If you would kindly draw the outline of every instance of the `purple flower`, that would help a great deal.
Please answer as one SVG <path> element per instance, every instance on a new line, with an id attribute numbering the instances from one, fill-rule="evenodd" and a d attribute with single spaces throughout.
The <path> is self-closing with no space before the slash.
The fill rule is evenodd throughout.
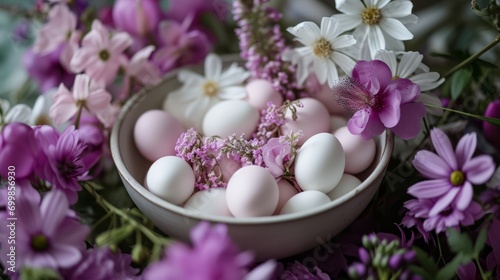
<path id="1" fill-rule="evenodd" d="M 16 212 L 17 216 L 16 229 L 16 271 L 25 266 L 41 268 L 67 268 L 75 264 L 81 260 L 82 254 L 81 252 L 85 245 L 84 241 L 90 230 L 87 226 L 83 225 L 74 218 L 75 215 L 73 211 L 69 209 L 69 203 L 66 196 L 60 190 L 52 190 L 46 194 L 42 200 L 27 198 L 23 196 L 16 200 Z"/>
<path id="2" fill-rule="evenodd" d="M 158 0 L 119 0 L 115 2 L 113 9 L 113 21 L 116 28 L 127 32 L 134 36 L 144 36 L 152 32 L 160 20 L 160 8 Z"/>
<path id="3" fill-rule="evenodd" d="M 218 16 L 220 20 L 223 20 L 225 16 L 229 9 L 229 5 L 223 0 L 172 0 L 168 3 L 170 3 L 169 9 L 167 13 L 168 18 L 173 19 L 177 21 L 181 21 L 192 14 L 195 18 L 199 18 L 202 13 L 214 13 Z"/>
<path id="4" fill-rule="evenodd" d="M 245 275 L 249 279 L 270 279 L 274 274 L 274 261 L 267 262 L 256 268 L 248 274 L 249 268 L 253 261 L 253 255 L 249 252 L 240 252 L 236 246 L 228 236 L 227 227 L 221 224 L 211 227 L 208 222 L 200 222 L 191 232 L 192 247 L 181 243 L 176 243 L 169 246 L 166 251 L 163 259 L 147 267 L 143 275 L 145 280 L 160 279 L 168 280 L 171 279 L 190 279 L 223 280 L 242 279 Z"/>
<path id="5" fill-rule="evenodd" d="M 357 135 L 361 134 L 365 139 L 369 139 L 376 135 L 380 135 L 386 128 L 390 128 L 393 132 L 401 138 L 407 140 L 416 136 L 420 130 L 420 122 L 425 114 L 425 106 L 421 103 L 415 102 L 420 94 L 420 88 L 408 79 L 399 78 L 401 79 L 392 80 L 392 74 L 390 69 L 384 62 L 377 60 L 371 61 L 358 61 L 352 72 L 352 77 L 346 77 L 339 83 L 333 87 L 334 96 L 337 102 L 355 113 L 348 123 L 348 127 L 350 132 Z"/>
<path id="6" fill-rule="evenodd" d="M 288 266 L 284 272 L 280 275 L 279 279 L 284 280 L 299 280 L 303 279 L 318 280 L 330 280 L 330 278 L 327 274 L 322 272 L 319 268 L 315 267 L 314 269 L 314 273 L 312 273 L 308 270 L 306 266 L 297 261 L 296 260 L 293 264 Z"/>
<path id="7" fill-rule="evenodd" d="M 29 177 L 32 175 L 36 165 L 36 161 L 40 148 L 40 147 L 35 138 L 35 133 L 31 127 L 23 123 L 14 122 L 6 125 L 2 128 L 0 138 L 0 176 L 6 179 L 8 178 L 9 172 L 14 172 L 14 177 L 19 180 L 20 179 Z"/>
<path id="8" fill-rule="evenodd" d="M 62 64 L 61 65 L 60 59 L 62 48 L 60 47 L 56 49 L 56 50 L 44 55 L 35 53 L 31 48 L 27 50 L 23 57 L 23 64 L 30 77 L 39 85 L 41 91 L 44 92 L 56 87 L 60 84 L 63 83 L 66 87 L 71 88 L 73 84 L 75 76 L 74 74 L 68 72 Z"/>
<path id="9" fill-rule="evenodd" d="M 118 252 L 114 253 L 107 247 L 102 247 L 88 250 L 84 252 L 81 261 L 69 268 L 62 270 L 61 273 L 64 277 L 64 279 L 71 280 L 85 280 L 89 279 L 98 280 L 127 280 L 140 279 L 136 276 L 140 270 L 132 267 L 131 268 L 132 259 L 131 255 Z"/>
<path id="10" fill-rule="evenodd" d="M 77 193 L 82 188 L 77 181 L 87 179 L 87 173 L 91 166 L 86 166 L 83 160 L 84 152 L 87 146 L 80 138 L 79 132 L 72 126 L 68 127 L 61 135 L 51 127 L 43 126 L 35 130 L 35 135 L 39 140 L 44 153 L 39 159 L 39 170 L 37 170 L 38 176 L 45 180 L 49 181 L 55 188 L 63 191 L 68 197 L 70 203 L 73 204 L 78 200 Z"/>
<path id="11" fill-rule="evenodd" d="M 475 133 L 466 134 L 459 141 L 454 152 L 451 142 L 448 137 L 442 130 L 436 128 L 431 131 L 431 139 L 437 153 L 436 154 L 426 150 L 419 151 L 415 156 L 413 163 L 414 166 L 424 177 L 432 179 L 416 183 L 408 189 L 408 193 L 420 199 L 431 199 L 434 204 L 430 210 L 429 217 L 435 216 L 449 207 L 456 208 L 460 212 L 465 211 L 469 206 L 472 200 L 473 194 L 473 189 L 472 184 L 483 184 L 492 176 L 495 167 L 492 158 L 487 155 L 483 155 L 472 158 L 476 147 L 476 137 Z M 450 209 L 453 213 L 455 209 Z"/>
<path id="12" fill-rule="evenodd" d="M 469 226 L 473 224 L 482 217 L 483 217 L 484 213 L 481 206 L 477 202 L 473 201 L 470 202 L 466 209 L 460 211 L 454 202 L 441 211 L 433 215 L 429 214 L 436 203 L 436 199 L 413 199 L 404 203 L 404 207 L 409 210 L 407 214 L 409 216 L 423 221 L 423 230 L 429 233 L 433 231 L 437 233 L 444 232 L 446 228 L 450 227 L 455 228 L 459 228 L 460 225 L 465 226 Z M 412 225 L 406 225 L 409 227 Z"/>
<path id="13" fill-rule="evenodd" d="M 210 51 L 212 46 L 205 34 L 197 30 L 189 30 L 193 16 L 187 16 L 181 24 L 173 21 L 164 21 L 160 23 L 159 30 L 159 43 L 160 45 L 157 50 L 152 56 L 152 60 L 159 68 L 164 73 L 180 66 L 201 62 Z"/>
<path id="14" fill-rule="evenodd" d="M 105 138 L 103 130 L 93 124 L 88 124 L 82 125 L 82 122 L 80 127 L 77 131 L 79 136 L 79 141 L 85 145 L 85 148 L 82 152 L 82 160 L 84 165 L 88 170 L 92 167 L 100 160 L 102 155 L 105 142 Z"/>
<path id="15" fill-rule="evenodd" d="M 290 166 L 285 165 L 292 159 L 292 151 L 291 146 L 289 142 L 279 138 L 271 138 L 262 148 L 262 155 L 264 163 L 267 168 L 274 177 L 278 178 L 284 174 Z"/>
<path id="16" fill-rule="evenodd" d="M 493 145 L 498 149 L 500 149 L 500 127 L 496 125 L 487 122 L 483 122 L 483 132 L 486 139 Z M 500 99 L 491 102 L 488 106 L 484 114 L 484 116 L 492 118 L 500 118 Z"/>

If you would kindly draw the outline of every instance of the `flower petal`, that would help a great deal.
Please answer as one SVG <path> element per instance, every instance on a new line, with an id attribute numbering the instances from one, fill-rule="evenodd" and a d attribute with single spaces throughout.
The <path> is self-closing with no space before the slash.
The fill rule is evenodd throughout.
<path id="1" fill-rule="evenodd" d="M 375 55 L 374 59 L 379 60 L 380 60 L 386 64 L 387 64 L 391 71 L 393 77 L 397 76 L 397 73 L 398 65 L 395 53 L 392 51 L 382 50 L 378 50 Z"/>
<path id="2" fill-rule="evenodd" d="M 82 256 L 80 250 L 77 248 L 69 245 L 63 244 L 59 244 L 56 239 L 51 249 L 52 251 L 52 254 L 56 260 L 58 264 L 59 267 L 63 268 L 67 268 L 75 264 L 80 261 Z"/>
<path id="3" fill-rule="evenodd" d="M 393 1 L 389 3 L 386 6 L 380 10 L 383 17 L 395 18 L 404 17 L 409 15 L 412 13 L 413 3 L 410 1 Z"/>
<path id="4" fill-rule="evenodd" d="M 471 184 L 467 181 L 466 181 L 460 189 L 455 201 L 457 209 L 463 211 L 469 206 L 472 200 L 473 194 L 473 189 Z"/>
<path id="5" fill-rule="evenodd" d="M 369 112 L 365 110 L 361 110 L 359 111 L 358 111 L 349 119 L 348 124 L 348 128 L 351 133 L 357 135 L 361 134 L 366 127 L 367 124 L 370 116 Z"/>
<path id="6" fill-rule="evenodd" d="M 448 178 L 453 170 L 451 170 L 444 160 L 436 154 L 426 150 L 422 150 L 417 152 L 412 163 L 415 168 L 424 176 L 428 178 L 433 179 Z"/>
<path id="7" fill-rule="evenodd" d="M 334 50 L 334 52 L 339 49 L 348 47 L 353 46 L 356 42 L 356 41 L 352 35 L 341 35 L 332 40 L 332 46 Z"/>
<path id="8" fill-rule="evenodd" d="M 345 74 L 350 75 L 355 65 L 355 63 L 353 59 L 342 53 L 338 52 L 333 52 L 331 58 L 335 64 L 339 66 Z M 338 74 L 337 77 L 338 79 Z"/>
<path id="9" fill-rule="evenodd" d="M 368 49 L 369 47 L 371 57 L 375 57 L 374 56 L 377 50 L 381 49 L 385 49 L 385 38 L 382 32 L 382 28 L 377 25 L 370 25 L 366 28 L 368 28 L 368 37 L 367 35 Z"/>
<path id="10" fill-rule="evenodd" d="M 319 38 L 321 33 L 320 28 L 313 22 L 307 21 L 299 23 L 297 26 L 287 28 L 287 31 L 296 36 L 296 39 L 304 45 L 313 45 L 315 41 Z"/>
<path id="11" fill-rule="evenodd" d="M 205 66 L 204 71 L 205 77 L 209 80 L 218 81 L 222 72 L 222 63 L 220 57 L 215 54 L 211 53 L 206 57 L 205 62 Z"/>
<path id="12" fill-rule="evenodd" d="M 320 33 L 321 37 L 329 39 L 333 39 L 337 37 L 340 33 L 339 27 L 339 23 L 338 19 L 331 17 L 323 17 L 321 21 L 320 28 Z"/>
<path id="13" fill-rule="evenodd" d="M 109 44 L 110 52 L 116 54 L 121 53 L 128 48 L 128 47 L 132 45 L 133 41 L 132 37 L 127 33 L 125 32 L 119 32 L 114 34 L 113 35 Z"/>
<path id="14" fill-rule="evenodd" d="M 462 167 L 462 171 L 466 174 L 466 180 L 474 184 L 479 185 L 484 183 L 488 181 L 492 176 L 495 170 L 495 165 L 491 156 L 487 155 L 483 155 L 473 158 L 465 163 Z"/>
<path id="15" fill-rule="evenodd" d="M 362 20 L 361 15 L 341 14 L 337 14 L 332 16 L 337 19 L 338 19 L 340 32 L 342 32 L 354 29 L 360 25 L 361 23 L 362 25 Z M 358 2 L 356 1 L 348 1 L 351 2 Z"/>
<path id="16" fill-rule="evenodd" d="M 469 133 L 465 135 L 459 140 L 459 141 L 455 149 L 455 153 L 457 161 L 458 167 L 463 167 L 463 165 L 471 159 L 476 149 L 477 144 L 477 140 L 476 133 Z"/>
<path id="17" fill-rule="evenodd" d="M 399 20 L 391 18 L 382 18 L 379 24 L 381 29 L 389 35 L 394 38 L 400 40 L 409 40 L 413 39 L 413 35 Z"/>
<path id="18" fill-rule="evenodd" d="M 423 57 L 423 55 L 417 52 L 405 52 L 401 58 L 398 70 L 397 76 L 401 77 L 402 78 L 407 78 L 411 76 L 419 66 L 421 64 Z"/>
<path id="19" fill-rule="evenodd" d="M 452 187 L 446 194 L 439 199 L 431 209 L 429 213 L 429 216 L 434 216 L 438 214 L 449 206 L 456 197 L 458 193 L 461 189 L 459 188 Z"/>
<path id="20" fill-rule="evenodd" d="M 361 1 L 343 0 L 339 0 L 335 1 L 335 6 L 337 10 L 345 14 L 351 15 L 355 14 L 359 14 L 360 15 L 361 13 L 365 8 L 362 2 Z"/>
<path id="21" fill-rule="evenodd" d="M 369 117 L 368 122 L 365 128 L 361 134 L 362 137 L 366 140 L 372 139 L 375 136 L 381 135 L 385 130 L 385 128 L 383 124 L 380 120 L 376 115 L 372 113 Z"/>
<path id="22" fill-rule="evenodd" d="M 67 198 L 63 192 L 56 190 L 52 190 L 46 195 L 42 201 L 40 206 L 41 218 L 45 222 L 42 224 L 45 235 L 52 236 L 56 231 L 66 215 L 67 215 L 69 207 L 69 203 Z"/>
<path id="23" fill-rule="evenodd" d="M 458 170 L 457 161 L 453 150 L 452 145 L 447 135 L 440 129 L 436 128 L 431 130 L 431 139 L 437 153 L 453 170 Z"/>
<path id="24" fill-rule="evenodd" d="M 408 194 L 420 199 L 438 198 L 450 191 L 453 186 L 449 183 L 447 179 L 436 179 L 432 180 L 427 180 L 419 182 L 413 185 L 407 190 Z"/>

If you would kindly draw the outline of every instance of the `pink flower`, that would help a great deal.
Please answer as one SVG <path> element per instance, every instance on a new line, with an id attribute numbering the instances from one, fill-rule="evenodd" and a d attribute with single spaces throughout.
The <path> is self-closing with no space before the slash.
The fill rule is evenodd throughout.
<path id="1" fill-rule="evenodd" d="M 134 36 L 144 36 L 154 30 L 160 20 L 160 8 L 158 0 L 117 0 L 114 5 L 112 14 L 115 27 L 129 33 Z"/>
<path id="2" fill-rule="evenodd" d="M 471 203 L 473 196 L 473 191 L 472 184 L 483 184 L 492 176 L 495 168 L 492 158 L 488 155 L 483 155 L 472 158 L 476 147 L 477 141 L 475 133 L 466 134 L 459 141 L 454 152 L 451 142 L 448 137 L 442 130 L 436 128 L 431 131 L 431 140 L 436 150 L 437 154 L 426 150 L 419 151 L 415 156 L 413 163 L 414 166 L 424 177 L 432 179 L 416 183 L 408 189 L 408 193 L 420 199 L 433 199 L 433 205 L 429 213 L 429 217 L 437 216 L 448 209 L 451 211 L 465 211 Z"/>
<path id="3" fill-rule="evenodd" d="M 159 67 L 162 72 L 167 72 L 175 68 L 183 65 L 196 63 L 202 61 L 209 52 L 211 48 L 211 44 L 205 34 L 197 30 L 188 31 L 192 20 L 192 16 L 186 17 L 181 25 L 176 22 L 170 21 L 164 21 L 160 23 L 159 30 L 159 37 L 160 47 L 153 55 L 152 60 Z"/>
<path id="4" fill-rule="evenodd" d="M 392 74 L 390 69 L 384 62 L 377 60 L 371 61 L 359 61 L 354 68 L 352 74 L 352 78 L 348 77 L 344 78 L 341 82 L 333 87 L 334 96 L 338 103 L 355 113 L 348 123 L 349 130 L 352 134 L 361 135 L 364 139 L 369 139 L 376 135 L 380 135 L 388 127 L 401 138 L 408 139 L 415 137 L 420 130 L 420 119 L 425 115 L 425 108 L 423 104 L 415 102 L 420 93 L 419 86 L 407 79 L 400 79 L 392 80 Z M 402 108 L 406 111 L 402 113 Z"/>
<path id="5" fill-rule="evenodd" d="M 76 51 L 70 63 L 72 70 L 77 73 L 84 71 L 92 78 L 97 81 L 109 83 L 114 79 L 120 66 L 127 64 L 128 59 L 123 53 L 133 42 L 131 36 L 124 32 L 119 32 L 111 34 L 107 28 L 103 26 L 99 20 L 94 20 L 91 31 L 82 39 L 82 47 Z"/>
<path id="6" fill-rule="evenodd" d="M 483 129 L 484 135 L 488 141 L 498 149 L 500 149 L 500 127 L 496 125 L 487 122 L 483 122 Z M 500 99 L 491 102 L 488 106 L 484 114 L 486 117 L 495 118 L 500 118 Z"/>
<path id="7" fill-rule="evenodd" d="M 61 124 L 67 121 L 75 115 L 82 107 L 99 118 L 102 122 L 106 124 L 106 121 L 103 122 L 104 116 L 108 114 L 108 110 L 110 106 L 111 95 L 94 82 L 90 80 L 90 77 L 85 74 L 80 74 L 76 76 L 73 91 L 71 93 L 62 83 L 53 97 L 53 104 L 50 109 L 50 116 L 54 121 L 55 124 Z"/>
<path id="8" fill-rule="evenodd" d="M 9 166 L 14 166 L 16 170 L 13 170 L 17 179 L 28 178 L 32 175 L 35 168 L 36 161 L 40 148 L 32 128 L 24 123 L 15 122 L 6 125 L 1 129 L 0 140 L 0 177 L 7 179 L 10 171 Z"/>
<path id="9" fill-rule="evenodd" d="M 270 172 L 275 178 L 279 178 L 281 176 L 287 171 L 288 167 L 285 165 L 292 160 L 292 151 L 291 146 L 289 142 L 279 138 L 271 138 L 262 148 L 262 155 L 264 163 L 267 168 Z"/>
<path id="10" fill-rule="evenodd" d="M 49 12 L 47 21 L 40 30 L 37 38 L 34 44 L 33 50 L 37 53 L 46 54 L 56 49 L 62 42 L 67 42 L 75 30 L 77 25 L 77 19 L 75 14 L 73 14 L 65 4 L 59 4 L 52 8 Z"/>

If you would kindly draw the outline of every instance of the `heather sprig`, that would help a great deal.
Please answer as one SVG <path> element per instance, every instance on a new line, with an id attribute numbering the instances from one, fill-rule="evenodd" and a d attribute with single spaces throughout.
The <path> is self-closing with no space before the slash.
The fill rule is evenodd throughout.
<path id="1" fill-rule="evenodd" d="M 300 101 L 296 100 L 294 101 L 290 101 L 286 100 L 281 106 L 277 106 L 270 102 L 268 104 L 267 109 L 262 111 L 260 120 L 255 137 L 262 140 L 268 140 L 274 137 L 279 136 L 280 131 L 280 127 L 285 124 L 285 117 L 288 110 L 290 110 L 293 120 L 297 120 L 296 108 L 299 107 L 300 108 L 304 106 Z"/>
<path id="2" fill-rule="evenodd" d="M 254 138 L 247 140 L 242 137 L 237 137 L 233 133 L 233 135 L 226 138 L 222 141 L 222 145 L 220 149 L 221 156 L 226 156 L 238 162 L 243 166 L 250 165 L 256 165 L 263 166 L 262 147 L 265 142 L 261 140 Z"/>

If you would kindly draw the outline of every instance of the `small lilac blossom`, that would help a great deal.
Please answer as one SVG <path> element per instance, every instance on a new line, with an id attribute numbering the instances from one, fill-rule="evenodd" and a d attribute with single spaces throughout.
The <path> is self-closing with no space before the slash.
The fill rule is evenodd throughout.
<path id="1" fill-rule="evenodd" d="M 436 202 L 434 199 L 412 199 L 405 202 L 403 206 L 409 210 L 406 215 L 422 222 L 422 227 L 424 231 L 428 233 L 434 232 L 438 233 L 443 232 L 449 227 L 458 229 L 461 226 L 469 226 L 473 224 L 478 220 L 483 217 L 484 213 L 481 206 L 477 202 L 473 201 L 470 202 L 466 209 L 460 210 L 454 205 L 450 205 L 442 211 L 434 215 L 429 215 Z M 413 225 L 403 221 L 403 224 L 409 228 Z M 410 221 L 407 217 L 405 221 Z M 425 233 L 421 233 L 423 234 L 425 237 Z"/>
<path id="2" fill-rule="evenodd" d="M 33 49 L 35 53 L 46 54 L 51 52 L 58 48 L 60 44 L 68 41 L 72 33 L 74 33 L 77 26 L 77 18 L 75 14 L 70 11 L 67 5 L 63 4 L 58 4 L 49 10 L 47 21 L 40 30 L 34 44 Z"/>
<path id="3" fill-rule="evenodd" d="M 318 280 L 330 280 L 330 277 L 325 273 L 321 271 L 318 267 L 314 267 L 314 271 L 312 272 L 308 270 L 308 268 L 301 263 L 296 261 L 287 267 L 279 277 L 280 280 L 299 280 L 303 279 Z"/>
<path id="4" fill-rule="evenodd" d="M 488 142 L 494 146 L 498 149 L 500 149 L 500 126 L 496 125 L 483 121 L 482 127 L 484 135 Z M 500 98 L 489 103 L 485 111 L 484 116 L 491 118 L 500 118 Z"/>
<path id="5" fill-rule="evenodd" d="M 417 198 L 422 199 L 433 199 L 434 203 L 430 211 L 429 216 L 431 217 L 435 216 L 446 209 L 450 206 L 458 211 L 462 211 L 466 210 L 472 201 L 473 193 L 473 184 L 479 185 L 485 183 L 493 175 L 495 168 L 492 157 L 488 155 L 481 155 L 473 158 L 477 142 L 476 133 L 470 133 L 463 136 L 458 143 L 455 152 L 449 138 L 442 130 L 435 128 L 431 131 L 431 139 L 436 153 L 425 150 L 417 152 L 413 161 L 414 167 L 425 177 L 431 179 L 425 181 L 419 182 L 413 185 L 408 189 L 408 193 Z"/>
<path id="6" fill-rule="evenodd" d="M 91 80 L 89 76 L 85 74 L 78 74 L 75 79 L 75 84 L 71 93 L 65 86 L 61 84 L 56 92 L 53 96 L 53 103 L 50 109 L 50 115 L 55 124 L 61 124 L 69 120 L 81 110 L 85 109 L 92 113 L 102 120 L 105 126 L 107 122 L 105 117 L 109 112 L 110 103 L 111 99 L 111 95 L 97 83 Z"/>
<path id="7" fill-rule="evenodd" d="M 221 154 L 241 164 L 241 166 L 253 165 L 264 166 L 264 161 L 262 152 L 262 148 L 264 144 L 264 140 L 259 140 L 254 138 L 247 140 L 242 137 L 238 137 L 234 134 L 228 137 L 223 140 L 220 150 Z"/>
<path id="8" fill-rule="evenodd" d="M 393 80 L 390 68 L 384 62 L 377 60 L 372 61 L 358 61 L 352 72 L 352 77 L 346 77 L 338 84 L 333 87 L 332 91 L 337 102 L 354 113 L 354 114 L 348 122 L 349 131 L 353 134 L 360 135 L 365 139 L 369 139 L 382 133 L 387 128 L 391 129 L 397 135 L 404 139 L 409 139 L 416 136 L 420 130 L 420 122 L 425 113 L 425 108 L 423 104 L 415 102 L 420 93 L 419 87 L 407 79 L 399 79 Z"/>
<path id="9" fill-rule="evenodd" d="M 98 20 L 93 20 L 91 31 L 84 36 L 82 42 L 82 46 L 74 54 L 70 63 L 72 69 L 76 74 L 83 71 L 94 80 L 108 84 L 113 81 L 118 71 L 119 67 L 127 64 L 128 59 L 123 52 L 132 44 L 132 38 L 126 32 L 120 32 L 112 33 Z"/>
<path id="10" fill-rule="evenodd" d="M 6 125 L 1 129 L 0 140 L 0 176 L 6 179 L 9 177 L 9 166 L 15 166 L 15 178 L 17 179 L 28 178 L 32 176 L 35 169 L 38 156 L 40 150 L 40 146 L 36 139 L 35 134 L 32 128 L 24 123 L 15 122 Z"/>
<path id="11" fill-rule="evenodd" d="M 95 248 L 84 251 L 81 261 L 69 268 L 61 270 L 61 273 L 64 277 L 64 279 L 71 280 L 85 280 L 89 279 L 96 280 L 130 280 L 139 279 L 138 275 L 139 269 L 131 267 L 132 259 L 131 255 L 119 252 L 112 252 L 109 247 L 103 247 L 101 248 Z"/>
<path id="12" fill-rule="evenodd" d="M 35 200 L 21 199 L 15 202 L 20 206 L 16 208 L 17 215 L 16 232 L 16 247 L 17 251 L 16 266 L 18 271 L 23 266 L 41 268 L 67 268 L 73 266 L 81 260 L 82 256 L 82 251 L 85 247 L 85 239 L 90 230 L 87 226 L 83 225 L 72 216 L 74 215 L 69 208 L 69 203 L 64 193 L 58 190 L 52 190 L 46 194 L 39 204 Z"/>
<path id="13" fill-rule="evenodd" d="M 164 73 L 168 72 L 180 66 L 201 62 L 210 51 L 212 45 L 204 33 L 198 30 L 192 30 L 190 27 L 193 19 L 191 14 L 190 16 L 185 17 L 181 24 L 174 21 L 162 21 L 159 25 L 158 35 L 159 47 L 152 57 L 152 62 L 158 66 L 160 70 Z"/>
<path id="14" fill-rule="evenodd" d="M 274 269 L 269 269 L 270 267 L 260 270 L 259 267 L 255 268 L 259 273 L 254 274 L 248 270 L 253 261 L 253 254 L 249 252 L 240 252 L 228 235 L 227 226 L 220 224 L 212 226 L 207 222 L 201 222 L 192 230 L 190 235 L 192 243 L 192 247 L 182 243 L 175 243 L 169 246 L 166 251 L 163 259 L 147 267 L 143 274 L 143 280 L 164 279 L 164 280 L 177 279 L 195 279 L 218 280 L 249 279 L 261 280 L 270 279 L 274 276 Z M 261 265 L 268 266 L 273 265 L 267 262 Z"/>
<path id="15" fill-rule="evenodd" d="M 38 160 L 46 164 L 38 164 L 37 176 L 51 183 L 55 189 L 62 190 L 68 197 L 70 203 L 73 204 L 78 200 L 77 193 L 82 189 L 78 181 L 87 179 L 88 172 L 91 166 L 85 166 L 83 159 L 84 153 L 87 146 L 84 142 L 80 140 L 79 132 L 72 126 L 68 127 L 61 135 L 54 129 L 46 126 L 41 126 L 35 131 L 35 135 L 40 142 L 44 157 Z"/>
<path id="16" fill-rule="evenodd" d="M 161 18 L 160 11 L 161 11 L 158 0 L 119 0 L 114 3 L 112 14 L 114 24 L 117 29 L 130 33 L 130 35 L 143 37 L 151 33 L 157 25 Z"/>

